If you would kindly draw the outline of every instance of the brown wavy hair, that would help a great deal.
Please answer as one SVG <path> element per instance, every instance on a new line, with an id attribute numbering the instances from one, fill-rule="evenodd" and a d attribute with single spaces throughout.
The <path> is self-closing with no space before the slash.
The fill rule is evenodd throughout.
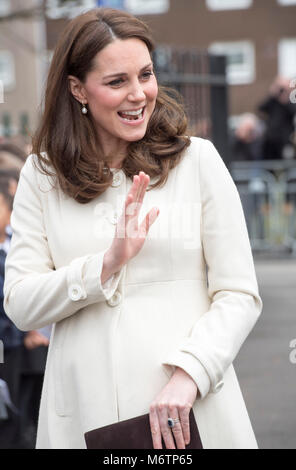
<path id="1" fill-rule="evenodd" d="M 146 44 L 151 56 L 154 49 L 154 45 L 150 30 L 146 24 L 137 18 L 125 12 L 107 8 L 95 8 L 75 18 L 68 23 L 57 43 L 49 71 L 45 93 L 44 107 L 39 126 L 32 139 L 32 153 L 37 154 L 38 167 L 45 175 L 57 177 L 58 183 L 63 191 L 80 203 L 87 203 L 104 192 L 112 184 L 112 175 L 107 157 L 103 153 L 90 111 L 86 116 L 81 113 L 81 105 L 71 93 L 67 75 L 74 75 L 84 84 L 87 74 L 93 69 L 95 56 L 105 47 L 117 38 L 121 39 L 138 38 Z M 158 177 L 155 183 L 150 185 L 150 189 L 165 184 L 170 170 L 178 164 L 185 148 L 190 145 L 190 139 L 186 136 L 187 118 L 178 93 L 160 86 L 155 107 L 149 122 L 145 136 L 141 140 L 129 143 L 127 156 L 123 161 L 121 169 L 131 178 L 140 171 L 146 172 L 151 178 Z"/>

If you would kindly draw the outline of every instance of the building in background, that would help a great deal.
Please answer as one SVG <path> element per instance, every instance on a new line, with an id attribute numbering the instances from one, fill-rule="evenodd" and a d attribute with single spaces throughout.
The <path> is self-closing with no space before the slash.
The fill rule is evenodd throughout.
<path id="1" fill-rule="evenodd" d="M 296 0 L 171 0 L 169 10 L 166 14 L 144 17 L 154 31 L 158 43 L 209 49 L 213 53 L 226 54 L 228 61 L 227 71 L 228 81 L 231 86 L 229 92 L 229 109 L 231 115 L 238 115 L 245 112 L 253 112 L 258 102 L 267 94 L 272 81 L 278 73 L 296 79 Z"/>
<path id="2" fill-rule="evenodd" d="M 230 86 L 229 95 L 229 105 L 230 115 L 235 116 L 247 112 L 253 112 L 259 102 L 267 94 L 272 81 L 278 74 L 296 79 L 296 0 L 97 0 L 80 0 L 85 7 L 91 3 L 118 8 L 124 8 L 141 17 L 151 26 L 158 44 L 171 46 L 197 48 L 202 50 L 207 49 L 213 53 L 227 55 L 227 70 L 228 82 Z M 47 24 L 48 48 L 53 50 L 57 36 L 63 27 L 65 19 L 48 19 Z M 59 0 L 52 0 L 57 5 L 65 2 Z"/>
<path id="3" fill-rule="evenodd" d="M 51 55 L 59 35 L 68 19 L 90 8 L 97 6 L 108 6 L 125 9 L 145 20 L 152 28 L 157 44 L 198 49 L 203 50 L 207 49 L 213 53 L 227 55 L 227 77 L 229 85 L 229 114 L 234 117 L 246 112 L 254 112 L 258 103 L 265 97 L 274 78 L 279 74 L 296 79 L 296 0 L 47 0 L 44 15 L 17 19 L 0 23 L 0 79 L 4 84 L 4 103 L 0 103 L 0 130 L 7 112 L 11 113 L 14 132 L 19 128 L 22 114 L 27 113 L 31 129 L 34 130 L 38 116 L 37 108 L 41 98 L 48 59 Z M 0 0 L 0 16 L 19 9 L 24 9 L 24 3 L 20 0 Z M 26 0 L 26 8 L 41 4 L 46 0 Z"/>
<path id="4" fill-rule="evenodd" d="M 0 0 L 0 80 L 2 84 L 3 94 L 0 105 L 0 136 L 5 136 L 30 133 L 35 127 L 38 121 L 38 106 L 41 99 L 47 65 L 46 60 L 47 50 L 44 18 L 37 9 L 42 5 L 42 0 L 28 0 L 24 2 L 20 0 Z"/>

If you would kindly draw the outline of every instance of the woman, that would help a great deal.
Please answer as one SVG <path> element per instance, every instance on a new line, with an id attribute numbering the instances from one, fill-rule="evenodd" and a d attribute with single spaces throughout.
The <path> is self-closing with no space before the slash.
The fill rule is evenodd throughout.
<path id="1" fill-rule="evenodd" d="M 50 343 L 41 402 L 37 443 L 37 448 L 85 448 L 84 432 L 149 412 L 154 448 L 162 448 L 161 437 L 167 448 L 184 448 L 190 439 L 188 421 L 189 410 L 193 407 L 204 448 L 255 448 L 256 442 L 232 364 L 233 359 L 258 318 L 262 305 L 258 292 L 251 251 L 240 201 L 236 188 L 220 156 L 208 140 L 186 137 L 186 119 L 181 107 L 168 93 L 157 87 L 151 56 L 153 43 L 147 26 L 129 14 L 111 9 L 94 9 L 72 20 L 68 25 L 58 43 L 49 72 L 43 116 L 33 144 L 33 153 L 28 159 L 21 175 L 12 218 L 13 240 L 6 267 L 5 306 L 7 313 L 20 329 L 37 329 L 55 323 Z M 176 420 L 173 429 L 168 426 L 168 417 Z"/>

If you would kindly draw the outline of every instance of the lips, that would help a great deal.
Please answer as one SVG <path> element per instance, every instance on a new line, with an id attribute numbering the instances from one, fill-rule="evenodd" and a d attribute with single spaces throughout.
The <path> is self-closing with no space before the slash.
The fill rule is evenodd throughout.
<path id="1" fill-rule="evenodd" d="M 137 110 L 127 110 L 119 111 L 118 113 L 121 118 L 127 121 L 134 121 L 141 120 L 143 117 L 145 106 Z"/>

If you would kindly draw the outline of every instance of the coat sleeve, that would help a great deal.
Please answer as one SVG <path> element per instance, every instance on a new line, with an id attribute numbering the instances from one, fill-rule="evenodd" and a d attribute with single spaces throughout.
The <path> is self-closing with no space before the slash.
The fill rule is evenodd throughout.
<path id="1" fill-rule="evenodd" d="M 232 178 L 222 159 L 211 142 L 204 139 L 199 156 L 199 170 L 202 212 L 201 232 L 203 252 L 208 272 L 208 293 L 211 303 L 209 310 L 193 325 L 190 336 L 183 339 L 176 349 L 164 360 L 163 365 L 177 366 L 182 368 L 196 381 L 202 399 L 210 392 L 218 392 L 223 385 L 223 375 L 236 356 L 243 343 L 255 324 L 262 310 L 262 301 L 259 295 L 253 259 L 246 224 L 239 194 Z"/>
<path id="2" fill-rule="evenodd" d="M 32 155 L 30 155 L 22 169 L 14 202 L 11 223 L 13 234 L 10 249 L 6 259 L 4 290 L 4 308 L 7 315 L 20 330 L 33 330 L 59 321 L 74 314 L 87 305 L 108 300 L 113 294 L 117 287 L 122 274 L 122 270 L 110 277 L 102 287 L 100 281 L 105 251 L 74 259 L 69 265 L 56 269 L 51 256 L 44 223 L 41 194 Z"/>

